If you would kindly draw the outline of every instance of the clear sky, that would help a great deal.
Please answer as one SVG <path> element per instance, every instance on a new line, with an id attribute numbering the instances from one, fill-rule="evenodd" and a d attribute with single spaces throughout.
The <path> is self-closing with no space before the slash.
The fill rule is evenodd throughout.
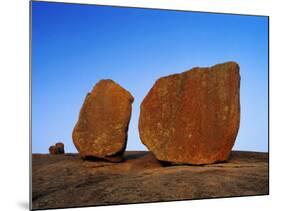
<path id="1" fill-rule="evenodd" d="M 88 5 L 38 2 L 32 2 L 32 152 L 47 153 L 50 145 L 60 141 L 65 143 L 66 152 L 77 152 L 71 137 L 73 128 L 78 118 L 79 111 L 86 95 L 100 79 L 112 79 L 131 92 L 135 99 L 129 128 L 127 150 L 147 150 L 139 139 L 138 128 L 139 108 L 142 100 L 159 77 L 182 72 L 196 66 L 204 67 L 228 61 L 235 61 L 240 64 L 241 86 L 240 94 L 241 106 L 241 117 L 240 128 L 234 150 L 268 151 L 268 17 L 263 17 L 174 11 L 98 6 Z"/>

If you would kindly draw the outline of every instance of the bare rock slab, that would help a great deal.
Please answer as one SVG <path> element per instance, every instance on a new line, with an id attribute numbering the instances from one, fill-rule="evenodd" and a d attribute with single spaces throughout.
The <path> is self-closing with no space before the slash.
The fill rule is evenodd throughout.
<path id="1" fill-rule="evenodd" d="M 94 87 L 92 91 L 88 94 L 80 111 L 79 118 L 72 135 L 73 141 L 78 151 L 83 158 L 100 158 L 115 162 L 118 162 L 122 160 L 122 155 L 126 147 L 127 135 L 132 108 L 132 104 L 134 99 L 130 93 L 112 80 L 100 80 Z"/>
<path id="2" fill-rule="evenodd" d="M 137 151 L 125 151 L 124 156 L 125 162 L 113 163 L 102 161 L 94 162 L 80 159 L 79 154 L 70 154 L 68 153 L 59 155 L 37 154 L 32 154 L 32 209 L 42 209 L 59 208 L 133 203 L 198 199 L 207 198 L 259 195 L 269 195 L 268 153 L 235 151 L 231 153 L 229 162 L 201 166 L 183 165 L 174 165 L 164 166 L 157 160 L 151 152 Z"/>
<path id="3" fill-rule="evenodd" d="M 155 155 L 158 160 L 176 163 L 182 163 L 198 165 L 203 164 L 209 164 L 227 160 L 235 141 L 239 129 L 240 115 L 240 77 L 238 64 L 234 62 L 226 62 L 228 63 L 219 64 L 209 68 L 201 68 L 197 67 L 185 72 L 160 78 L 156 82 L 142 102 L 139 121 L 139 131 L 141 140 Z"/>

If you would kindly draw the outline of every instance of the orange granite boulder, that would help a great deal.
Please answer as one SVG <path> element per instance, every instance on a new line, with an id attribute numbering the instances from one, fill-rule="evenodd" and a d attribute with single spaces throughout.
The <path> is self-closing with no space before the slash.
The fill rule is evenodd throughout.
<path id="1" fill-rule="evenodd" d="M 112 80 L 100 80 L 95 86 L 91 92 L 87 94 L 86 98 L 80 111 L 78 122 L 76 124 L 72 136 L 74 144 L 76 147 L 82 158 L 91 159 L 99 158 L 114 162 L 118 162 L 122 160 L 122 155 L 126 147 L 127 139 L 127 133 L 134 99 L 130 93 Z"/>
<path id="2" fill-rule="evenodd" d="M 196 67 L 180 74 L 176 74 L 160 78 L 156 82 L 142 102 L 139 121 L 139 131 L 141 140 L 154 154 L 158 160 L 174 163 L 181 163 L 197 165 L 214 163 L 227 160 L 235 141 L 239 129 L 240 115 L 240 77 L 238 64 L 234 62 L 226 62 L 228 63 L 219 64 L 209 68 L 202 68 Z"/>

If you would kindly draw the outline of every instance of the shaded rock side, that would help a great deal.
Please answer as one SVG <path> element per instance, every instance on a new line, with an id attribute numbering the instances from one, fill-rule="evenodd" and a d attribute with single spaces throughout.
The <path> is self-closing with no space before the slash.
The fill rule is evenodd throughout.
<path id="1" fill-rule="evenodd" d="M 219 64 L 209 68 L 201 68 L 197 67 L 185 72 L 164 77 L 158 79 L 141 104 L 139 123 L 139 131 L 141 140 L 155 155 L 158 160 L 179 163 L 184 163 L 197 165 L 204 164 L 209 164 L 227 160 L 235 141 L 239 129 L 240 115 L 240 81 L 239 66 L 234 62 L 226 62 L 228 63 Z"/>
<path id="2" fill-rule="evenodd" d="M 121 161 L 123 153 L 126 147 L 128 127 L 131 115 L 133 99 L 132 95 L 118 84 L 111 80 L 100 80 L 95 86 L 92 91 L 88 94 L 80 111 L 79 118 L 72 135 L 73 141 L 78 151 L 83 158 L 100 158 L 116 162 Z"/>

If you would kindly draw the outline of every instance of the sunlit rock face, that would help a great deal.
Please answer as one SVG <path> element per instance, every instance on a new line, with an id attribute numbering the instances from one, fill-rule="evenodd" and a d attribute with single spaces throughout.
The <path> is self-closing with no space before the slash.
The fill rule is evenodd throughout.
<path id="1" fill-rule="evenodd" d="M 95 86 L 91 92 L 87 95 L 79 114 L 79 118 L 72 135 L 73 141 L 82 158 L 99 158 L 117 162 L 122 160 L 122 155 L 126 147 L 127 139 L 127 133 L 134 99 L 130 93 L 112 80 L 100 80 Z"/>
<path id="2" fill-rule="evenodd" d="M 182 163 L 198 165 L 203 164 L 209 164 L 227 160 L 235 141 L 239 129 L 240 115 L 240 77 L 238 64 L 234 62 L 226 62 L 228 63 L 219 64 L 209 68 L 202 68 L 196 67 L 188 71 L 178 74 L 171 75 L 158 79 L 142 102 L 141 106 L 139 122 L 139 131 L 141 140 L 155 155 L 158 160 L 176 163 Z"/>

